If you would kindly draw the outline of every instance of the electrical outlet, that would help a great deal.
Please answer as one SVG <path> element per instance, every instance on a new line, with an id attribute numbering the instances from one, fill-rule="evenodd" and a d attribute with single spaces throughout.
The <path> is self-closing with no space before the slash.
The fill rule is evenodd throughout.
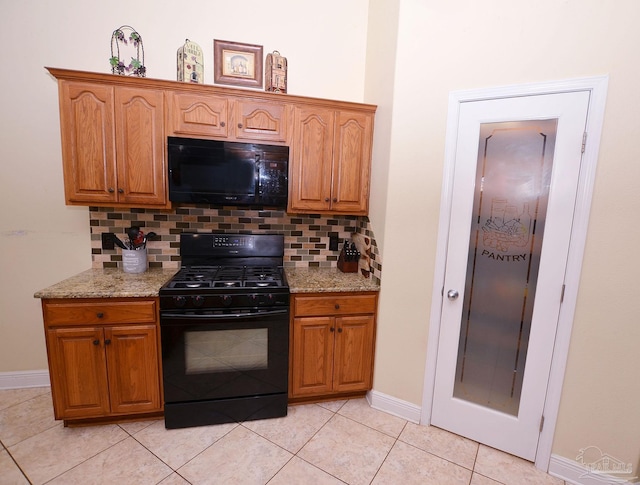
<path id="1" fill-rule="evenodd" d="M 111 233 L 102 233 L 101 236 L 102 245 L 102 249 L 108 250 L 112 250 L 115 249 L 114 240 Z"/>
<path id="2" fill-rule="evenodd" d="M 329 238 L 329 250 L 336 251 L 340 250 L 339 249 L 338 247 L 339 239 L 337 235 L 330 235 Z"/>

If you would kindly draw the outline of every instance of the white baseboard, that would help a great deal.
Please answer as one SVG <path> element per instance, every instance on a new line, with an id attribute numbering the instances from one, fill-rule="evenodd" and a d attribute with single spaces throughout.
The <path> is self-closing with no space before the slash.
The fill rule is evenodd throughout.
<path id="1" fill-rule="evenodd" d="M 48 370 L 39 370 L 35 371 L 4 372 L 0 372 L 0 389 L 12 389 L 36 387 L 46 387 L 50 386 L 49 374 Z"/>
<path id="2" fill-rule="evenodd" d="M 567 484 L 582 485 L 630 485 L 638 483 L 638 478 L 629 479 L 625 477 L 591 471 L 584 465 L 575 461 L 556 455 L 552 455 L 550 460 L 548 473 L 553 476 L 563 479 Z"/>
<path id="3" fill-rule="evenodd" d="M 372 390 L 367 393 L 367 400 L 372 408 L 394 415 L 415 423 L 419 423 L 421 415 L 421 407 L 385 394 Z"/>

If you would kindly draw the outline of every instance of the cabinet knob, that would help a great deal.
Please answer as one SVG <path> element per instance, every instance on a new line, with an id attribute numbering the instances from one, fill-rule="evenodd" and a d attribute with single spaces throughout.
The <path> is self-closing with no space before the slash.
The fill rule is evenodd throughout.
<path id="1" fill-rule="evenodd" d="M 334 203 L 337 202 L 337 198 L 333 198 L 332 200 Z"/>
<path id="2" fill-rule="evenodd" d="M 338 328 L 338 333 L 342 333 L 343 329 L 342 328 Z"/>
<path id="3" fill-rule="evenodd" d="M 100 343 L 98 339 L 94 339 L 92 343 L 97 346 Z"/>
<path id="4" fill-rule="evenodd" d="M 109 193 L 114 193 L 115 191 L 116 190 L 112 187 L 109 187 L 108 190 Z"/>
<path id="5" fill-rule="evenodd" d="M 219 123 L 221 124 L 220 125 L 221 127 L 225 127 L 226 125 L 227 124 L 223 121 Z"/>
<path id="6" fill-rule="evenodd" d="M 336 310 L 340 309 L 340 305 L 336 303 L 334 306 L 334 307 Z"/>
<path id="7" fill-rule="evenodd" d="M 124 193 L 124 189 L 120 188 L 118 189 L 118 193 L 122 194 Z"/>
<path id="8" fill-rule="evenodd" d="M 243 128 L 243 124 L 242 123 L 238 123 L 238 128 L 241 129 Z"/>
<path id="9" fill-rule="evenodd" d="M 330 200 L 330 198 L 326 197 L 325 200 L 325 202 L 329 202 Z"/>
<path id="10" fill-rule="evenodd" d="M 334 332 L 335 330 L 334 326 L 333 328 L 332 326 L 330 329 L 330 332 Z"/>
<path id="11" fill-rule="evenodd" d="M 101 318 L 100 319 L 104 317 L 104 313 L 103 312 L 99 312 L 96 314 L 97 318 Z"/>
<path id="12" fill-rule="evenodd" d="M 111 343 L 111 339 L 105 339 L 104 343 L 106 344 L 104 345 L 110 345 Z"/>

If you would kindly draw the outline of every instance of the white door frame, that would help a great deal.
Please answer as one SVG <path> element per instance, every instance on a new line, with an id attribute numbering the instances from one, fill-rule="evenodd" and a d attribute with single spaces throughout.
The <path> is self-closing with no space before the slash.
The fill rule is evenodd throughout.
<path id="1" fill-rule="evenodd" d="M 589 90 L 591 95 L 587 117 L 587 139 L 579 178 L 575 212 L 566 270 L 564 299 L 560 309 L 558 325 L 544 409 L 544 426 L 540 436 L 535 463 L 537 468 L 548 472 L 563 383 L 576 304 L 590 211 L 608 84 L 608 76 L 599 76 L 541 83 L 498 87 L 485 89 L 451 92 L 449 98 L 445 158 L 432 297 L 422 408 L 420 424 L 430 425 L 434 390 L 445 272 L 446 266 L 446 252 L 452 202 L 452 194 L 460 103 L 512 97 L 582 91 Z"/>

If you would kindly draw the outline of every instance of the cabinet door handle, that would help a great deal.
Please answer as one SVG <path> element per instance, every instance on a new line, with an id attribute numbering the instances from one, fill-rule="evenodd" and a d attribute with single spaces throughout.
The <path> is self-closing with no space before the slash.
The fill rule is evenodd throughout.
<path id="1" fill-rule="evenodd" d="M 97 345 L 95 346 L 99 345 L 100 341 L 97 339 L 96 339 L 92 341 L 93 345 Z"/>
<path id="2" fill-rule="evenodd" d="M 334 307 L 336 310 L 340 309 L 340 305 L 336 303 L 334 306 Z"/>
<path id="3" fill-rule="evenodd" d="M 243 128 L 243 124 L 242 123 L 238 123 L 238 128 L 241 129 Z"/>
<path id="4" fill-rule="evenodd" d="M 118 193 L 122 194 L 124 193 L 124 189 L 120 188 L 118 189 Z"/>
<path id="5" fill-rule="evenodd" d="M 96 317 L 100 319 L 104 317 L 104 313 L 103 312 L 99 312 L 95 315 L 98 316 Z"/>
<path id="6" fill-rule="evenodd" d="M 220 124 L 221 127 L 225 127 L 226 125 L 226 124 L 223 120 Z"/>
<path id="7" fill-rule="evenodd" d="M 115 191 L 116 190 L 112 187 L 109 187 L 108 190 L 109 193 L 114 193 Z"/>
<path id="8" fill-rule="evenodd" d="M 337 202 L 337 198 L 333 198 L 332 200 L 334 203 Z"/>
<path id="9" fill-rule="evenodd" d="M 335 330 L 335 328 L 334 327 L 330 327 L 330 332 L 334 332 Z"/>
<path id="10" fill-rule="evenodd" d="M 106 344 L 104 345 L 110 345 L 111 343 L 111 339 L 105 339 L 104 343 Z"/>
<path id="11" fill-rule="evenodd" d="M 338 333 L 342 333 L 343 331 L 344 330 L 340 327 L 339 329 L 338 327 Z"/>
<path id="12" fill-rule="evenodd" d="M 325 202 L 329 202 L 330 200 L 330 198 L 326 197 L 325 200 Z"/>

